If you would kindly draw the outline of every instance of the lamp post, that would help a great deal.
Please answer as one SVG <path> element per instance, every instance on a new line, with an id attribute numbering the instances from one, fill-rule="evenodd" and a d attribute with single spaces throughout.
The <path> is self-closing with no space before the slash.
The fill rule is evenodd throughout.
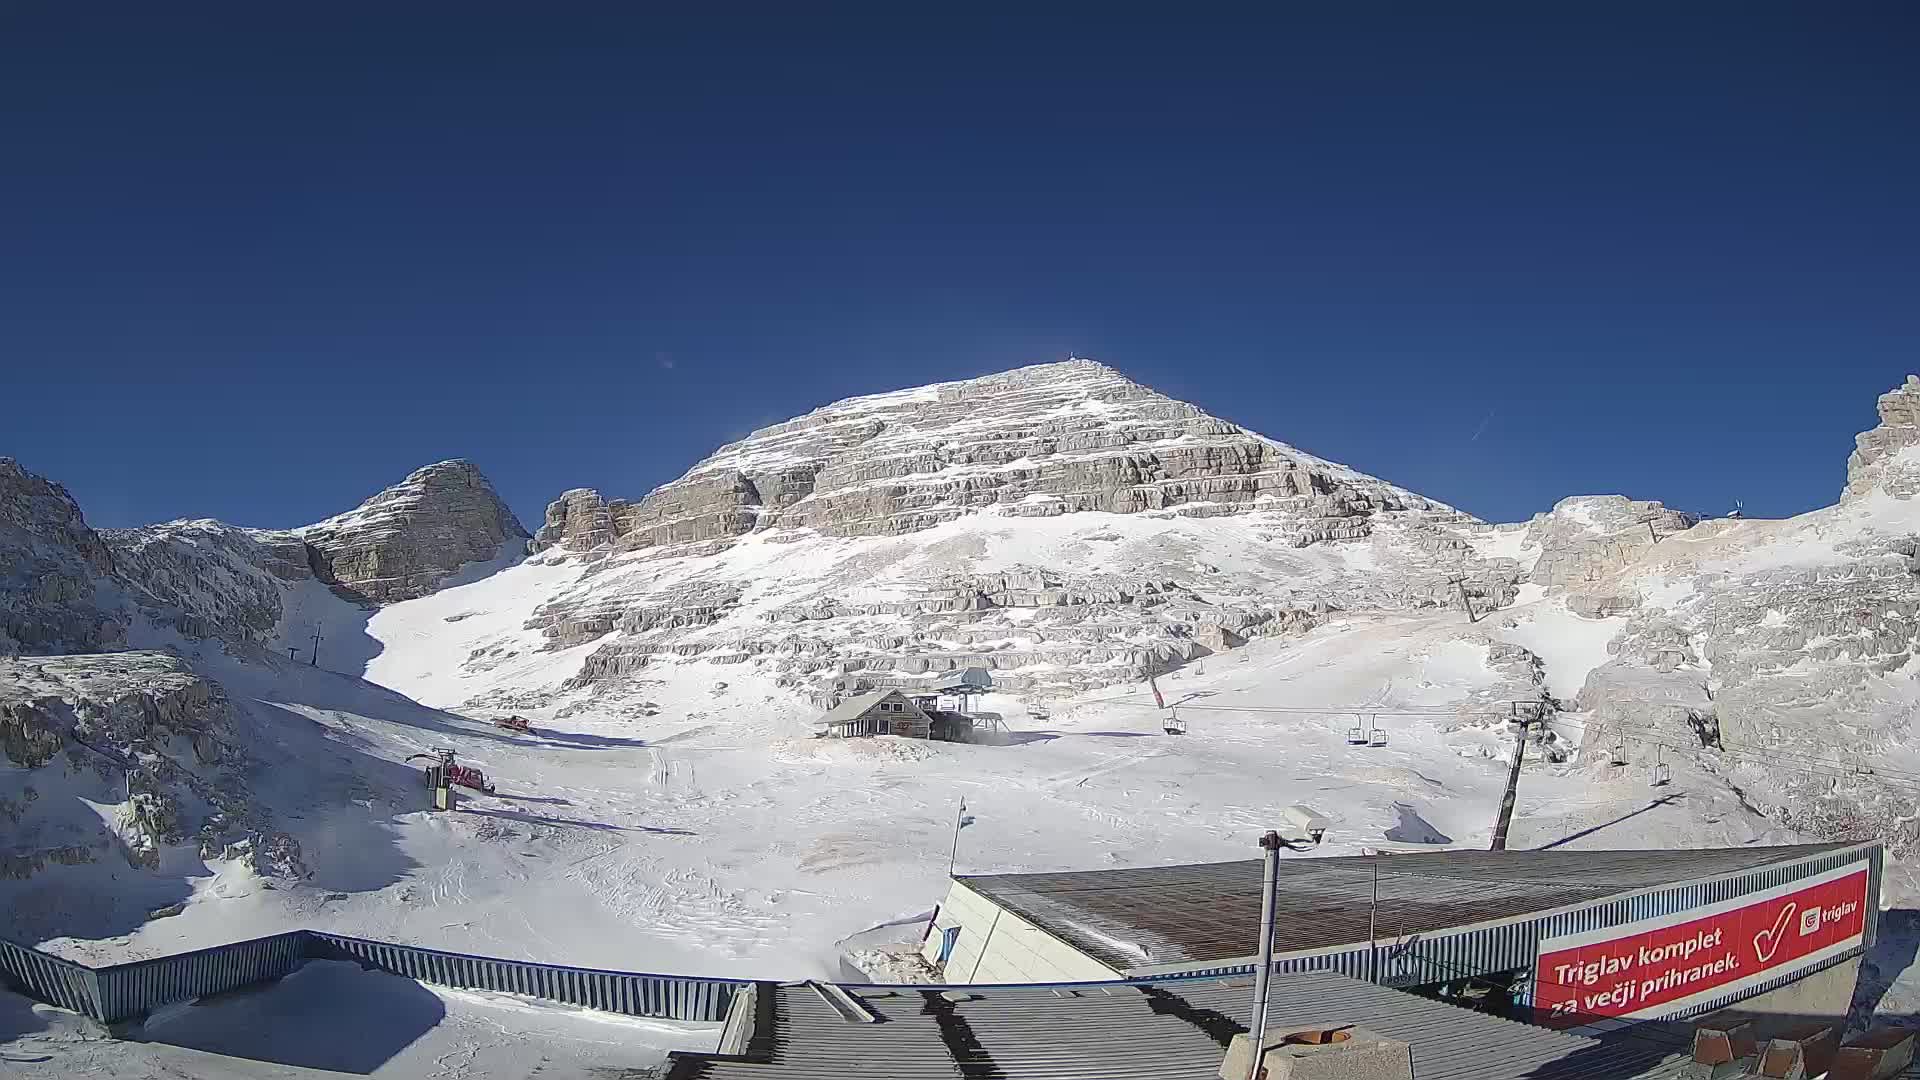
<path id="1" fill-rule="evenodd" d="M 952 846 L 950 853 L 949 876 L 952 877 L 957 861 L 957 847 L 961 830 L 974 822 L 974 818 L 966 814 L 964 796 L 960 801 L 956 814 Z"/>

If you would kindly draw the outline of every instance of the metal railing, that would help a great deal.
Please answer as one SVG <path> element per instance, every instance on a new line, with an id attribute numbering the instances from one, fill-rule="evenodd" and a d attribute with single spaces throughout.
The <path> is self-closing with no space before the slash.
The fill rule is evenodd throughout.
<path id="1" fill-rule="evenodd" d="M 98 1019 L 101 1015 L 100 990 L 96 972 L 86 966 L 0 938 L 0 982 L 12 986 L 29 997 Z"/>
<path id="2" fill-rule="evenodd" d="M 305 931 L 296 931 L 97 969 L 101 1011 L 95 1018 L 111 1023 L 142 1015 L 163 1006 L 282 977 L 296 970 L 306 958 Z"/>
<path id="3" fill-rule="evenodd" d="M 0 981 L 35 999 L 111 1024 L 138 1017 L 167 1005 L 284 977 L 310 959 L 347 961 L 423 983 L 512 994 L 635 1016 L 707 1022 L 723 1021 L 735 994 L 752 984 L 748 981 L 593 969 L 463 954 L 302 930 L 96 969 L 0 938 Z"/>
<path id="4" fill-rule="evenodd" d="M 421 982 L 458 988 L 497 991 L 634 1016 L 717 1022 L 723 1020 L 734 994 L 750 983 L 744 981 L 593 969 L 486 957 L 378 942 L 319 932 L 308 932 L 308 957 L 349 961 Z"/>

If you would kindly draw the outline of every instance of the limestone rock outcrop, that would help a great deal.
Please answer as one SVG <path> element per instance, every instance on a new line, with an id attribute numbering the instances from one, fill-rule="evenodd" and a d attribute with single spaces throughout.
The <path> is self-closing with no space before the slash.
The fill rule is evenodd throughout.
<path id="1" fill-rule="evenodd" d="M 1920 668 L 1920 502 L 1920 463 L 1906 460 L 1920 439 L 1920 379 L 1912 378 L 1879 399 L 1879 425 L 1860 436 L 1848 464 L 1847 488 L 1838 504 L 1785 520 L 1722 519 L 1694 526 L 1677 538 L 1650 543 L 1644 528 L 1613 531 L 1646 504 L 1592 509 L 1591 517 L 1608 519 L 1605 542 L 1543 533 L 1545 579 L 1567 586 L 1567 605 L 1578 614 L 1618 622 L 1606 662 L 1593 670 L 1573 703 L 1588 738 L 1619 745 L 1631 765 L 1679 752 L 1693 753 L 1738 784 L 1746 800 L 1769 811 L 1783 825 L 1826 837 L 1886 839 L 1901 851 L 1920 847 L 1909 781 L 1881 779 L 1883 766 L 1905 776 L 1899 763 L 1912 740 L 1913 676 Z M 1600 754 L 1594 767 L 1606 772 L 1611 754 Z"/>
<path id="2" fill-rule="evenodd" d="M 570 489 L 548 506 L 543 524 L 530 545 L 530 550 L 539 551 L 558 546 L 569 552 L 584 552 L 610 548 L 616 538 L 611 509 L 606 501 L 594 489 Z"/>
<path id="3" fill-rule="evenodd" d="M 312 565 L 322 580 L 352 595 L 377 604 L 421 597 L 436 590 L 443 580 L 468 564 L 490 561 L 523 545 L 529 536 L 477 467 L 459 459 L 424 466 L 350 511 L 291 532 L 318 554 Z"/>
<path id="4" fill-rule="evenodd" d="M 0 656 L 96 650 L 116 647 L 123 642 L 126 628 L 112 584 L 114 567 L 110 549 L 87 524 L 79 507 L 64 487 L 27 471 L 11 458 L 0 457 Z"/>
<path id="5" fill-rule="evenodd" d="M 262 876 L 299 879 L 307 875 L 299 841 L 275 823 L 290 793 L 261 779 L 314 744 L 308 721 L 278 703 L 286 689 L 355 696 L 352 679 L 371 639 L 351 633 L 367 621 L 366 602 L 432 591 L 454 570 L 523 550 L 524 534 L 477 472 L 463 462 L 430 466 L 353 512 L 298 532 L 254 530 L 203 520 L 94 532 L 66 490 L 0 458 L 0 756 L 0 903 L 8 912 L 9 933 L 36 939 L 68 933 L 76 926 L 123 929 L 145 916 L 142 896 L 186 897 L 205 857 L 249 861 Z M 330 673 L 290 667 L 280 653 L 291 633 L 319 632 L 322 623 L 335 649 Z M 361 790 L 375 762 L 341 754 L 316 764 L 341 791 Z M 116 876 L 129 884 L 125 893 L 97 886 Z M 363 700 L 404 700 L 382 691 Z"/>
<path id="6" fill-rule="evenodd" d="M 102 532 L 135 602 L 158 624 L 170 626 L 188 639 L 218 639 L 239 650 L 252 651 L 271 642 L 281 628 L 285 614 L 285 586 L 317 578 L 309 561 L 318 555 L 294 534 L 243 529 L 203 518 Z"/>
<path id="7" fill-rule="evenodd" d="M 290 873 L 298 863 L 297 845 L 267 828 L 250 801 L 245 780 L 248 752 L 235 731 L 232 710 L 220 686 L 192 671 L 182 660 L 162 652 L 127 652 L 0 659 L 0 747 L 11 773 L 0 787 L 0 815 L 7 819 L 9 862 L 3 876 L 27 877 L 51 863 L 91 862 L 115 853 L 133 865 L 154 870 L 165 848 L 191 844 L 205 857 L 224 851 L 230 843 L 264 838 L 258 852 L 276 851 Z M 88 804 L 114 809 L 106 821 Z"/>
<path id="8" fill-rule="evenodd" d="M 680 662 L 757 665 L 816 701 L 878 686 L 926 687 L 965 667 L 988 668 L 1002 688 L 1042 697 L 1131 681 L 1243 645 L 1253 637 L 1306 632 L 1338 608 L 1494 608 L 1513 601 L 1528 569 L 1519 560 L 1482 554 L 1481 523 L 1439 503 L 1249 431 L 1155 392 L 1094 361 L 1075 360 L 833 403 L 730 444 L 639 501 L 610 500 L 590 489 L 569 490 L 551 504 L 530 548 L 538 562 L 578 564 L 581 575 L 546 598 L 526 623 L 552 651 L 587 646 L 580 669 L 554 692 L 609 694 L 667 674 Z M 474 651 L 465 667 L 475 673 L 500 665 L 524 644 L 505 640 Z"/>
<path id="9" fill-rule="evenodd" d="M 1541 550 L 1529 579 L 1536 584 L 1581 590 L 1624 566 L 1655 546 L 1659 539 L 1698 525 L 1699 516 L 1667 508 L 1658 502 L 1630 500 L 1622 495 L 1573 497 L 1561 500 L 1550 513 L 1537 515 L 1528 525 L 1527 541 Z"/>
<path id="10" fill-rule="evenodd" d="M 241 653 L 256 654 L 286 634 L 291 590 L 318 582 L 357 604 L 384 603 L 431 593 L 460 568 L 517 553 L 525 542 L 525 534 L 477 469 L 465 462 L 446 462 L 422 468 L 353 511 L 298 530 L 245 529 L 206 518 L 100 532 L 127 595 L 153 622 L 172 628 L 188 639 L 217 639 Z"/>
<path id="11" fill-rule="evenodd" d="M 1920 444 L 1920 376 L 1909 374 L 1902 385 L 1878 397 L 1877 405 L 1879 422 L 1875 427 L 1856 436 L 1856 449 L 1849 455 L 1844 496 L 1861 496 L 1879 486 L 1898 498 L 1908 498 L 1920 491 L 1920 458 L 1904 452 Z"/>
<path id="12" fill-rule="evenodd" d="M 1289 541 L 1299 545 L 1366 536 L 1369 516 L 1380 511 L 1448 509 L 1403 489 L 1259 436 L 1132 382 L 1104 364 L 1078 359 L 974 379 L 840 401 L 722 448 L 679 479 L 635 502 L 605 501 L 595 491 L 571 490 L 554 503 L 533 548 L 582 552 L 605 546 L 617 551 L 719 545 L 759 529 L 808 529 L 831 536 L 890 536 L 916 532 L 990 507 L 1011 516 L 1055 516 L 1083 511 L 1131 513 L 1162 510 L 1195 517 L 1271 509 L 1288 517 Z"/>

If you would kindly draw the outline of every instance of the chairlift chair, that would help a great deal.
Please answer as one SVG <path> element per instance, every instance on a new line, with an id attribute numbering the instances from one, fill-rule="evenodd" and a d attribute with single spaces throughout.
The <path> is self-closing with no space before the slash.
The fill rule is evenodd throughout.
<path id="1" fill-rule="evenodd" d="M 1383 729 L 1375 728 L 1372 732 L 1369 742 L 1370 746 L 1376 748 L 1385 747 L 1388 743 L 1388 733 Z"/>
<path id="2" fill-rule="evenodd" d="M 1624 740 L 1617 740 L 1611 749 L 1610 764 L 1616 766 L 1624 766 L 1628 764 L 1626 752 L 1626 746 Z"/>
<path id="3" fill-rule="evenodd" d="M 1366 728 L 1356 724 L 1348 729 L 1346 740 L 1349 745 L 1363 746 L 1370 744 L 1370 734 Z M 1356 720 L 1361 718 L 1357 715 Z"/>
<path id="4" fill-rule="evenodd" d="M 1187 722 L 1178 716 L 1177 711 L 1170 710 L 1163 723 L 1163 729 L 1167 735 L 1182 735 L 1187 733 Z"/>
<path id="5" fill-rule="evenodd" d="M 1656 788 L 1664 786 L 1670 782 L 1671 776 L 1670 768 L 1664 761 L 1664 753 L 1663 749 L 1656 748 L 1656 761 L 1653 766 L 1649 786 Z"/>

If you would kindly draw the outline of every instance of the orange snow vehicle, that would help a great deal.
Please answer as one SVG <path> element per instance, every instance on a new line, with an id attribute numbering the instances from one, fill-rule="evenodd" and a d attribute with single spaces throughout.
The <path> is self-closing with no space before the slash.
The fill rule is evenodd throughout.
<path id="1" fill-rule="evenodd" d="M 455 765 L 449 768 L 449 778 L 453 784 L 491 795 L 495 790 L 486 777 L 483 771 L 476 767 Z"/>
<path id="2" fill-rule="evenodd" d="M 488 781 L 483 771 L 476 767 L 459 765 L 453 762 L 453 751 L 437 751 L 435 755 L 421 754 L 412 755 L 406 760 L 424 759 L 434 763 L 440 769 L 444 770 L 448 781 L 453 785 L 492 795 L 496 790 Z M 427 780 L 429 787 L 433 787 L 434 767 L 427 769 Z"/>

